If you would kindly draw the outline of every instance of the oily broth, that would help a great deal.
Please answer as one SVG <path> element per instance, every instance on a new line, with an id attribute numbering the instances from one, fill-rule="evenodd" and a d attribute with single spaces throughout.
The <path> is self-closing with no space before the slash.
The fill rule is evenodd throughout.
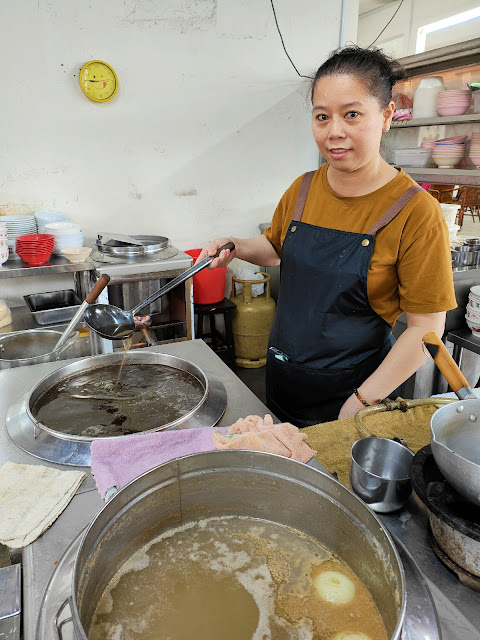
<path id="1" fill-rule="evenodd" d="M 89 640 L 280 640 L 332 640 L 340 632 L 363 634 L 370 640 L 388 640 L 384 624 L 366 587 L 348 566 L 316 540 L 283 525 L 244 517 L 231 516 L 209 519 L 187 524 L 163 534 L 134 554 L 116 574 L 105 590 L 98 604 L 88 636 Z M 314 578 L 323 571 L 337 571 L 348 577 L 355 585 L 355 597 L 347 604 L 339 605 L 323 600 L 313 586 Z"/>
<path id="2" fill-rule="evenodd" d="M 49 388 L 36 400 L 31 412 L 36 418 L 55 431 L 88 437 L 110 437 L 137 433 L 163 426 L 187 414 L 200 402 L 204 394 L 204 387 L 195 376 L 184 371 L 160 364 L 129 364 L 127 358 L 119 379 L 119 364 L 110 365 L 71 375 Z"/>

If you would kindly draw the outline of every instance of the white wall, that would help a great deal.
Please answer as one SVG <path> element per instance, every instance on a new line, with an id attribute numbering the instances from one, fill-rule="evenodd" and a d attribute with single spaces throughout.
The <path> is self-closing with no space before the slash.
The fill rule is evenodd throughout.
<path id="1" fill-rule="evenodd" d="M 258 224 L 269 220 L 283 191 L 301 173 L 318 165 L 318 153 L 311 136 L 308 97 L 309 79 L 299 78 L 283 53 L 269 0 L 88 0 L 18 0 L 0 3 L 0 66 L 2 89 L 0 96 L 0 214 L 21 213 L 44 209 L 64 210 L 74 221 L 81 222 L 89 239 L 101 231 L 119 231 L 166 235 L 181 250 L 200 246 L 216 235 L 245 236 L 258 233 Z M 313 0 L 275 0 L 276 13 L 288 51 L 301 74 L 310 75 L 339 43 L 342 0 L 326 3 Z M 119 78 L 119 91 L 112 101 L 104 104 L 93 103 L 81 93 L 77 74 L 86 61 L 99 58 L 113 65 Z M 356 10 L 350 11 L 345 36 L 356 39 Z M 0 297 L 15 298 L 11 282 L 0 280 Z M 358 9 L 357 0 L 348 0 L 347 4 Z"/>
<path id="2" fill-rule="evenodd" d="M 479 6 L 478 0 L 457 0 L 453 2 L 449 0 L 404 0 L 403 4 L 392 21 L 382 34 L 375 44 L 394 57 L 402 57 L 415 54 L 415 50 L 418 28 Z M 367 47 L 372 43 L 392 17 L 401 2 L 393 2 L 359 16 L 357 44 Z M 427 38 L 427 50 L 452 44 L 452 31 L 455 35 L 455 42 L 462 42 L 479 36 L 479 20 L 457 26 L 454 30 L 442 30 Z"/>
<path id="3" fill-rule="evenodd" d="M 0 101 L 0 213 L 24 212 L 44 208 L 61 210 L 82 223 L 87 234 L 110 230 L 168 235 L 180 249 L 200 245 L 216 234 L 256 234 L 258 223 L 269 219 L 282 192 L 299 173 L 316 166 L 318 155 L 310 133 L 310 119 L 306 97 L 309 80 L 298 77 L 283 53 L 269 2 L 254 0 L 91 0 L 87 3 L 61 0 L 20 0 L 0 3 L 0 69 L 3 80 Z M 289 53 L 302 74 L 310 75 L 339 41 L 341 0 L 321 4 L 313 0 L 276 0 L 277 15 Z M 100 105 L 85 98 L 78 85 L 78 71 L 87 60 L 102 58 L 117 70 L 120 88 L 114 100 Z"/>

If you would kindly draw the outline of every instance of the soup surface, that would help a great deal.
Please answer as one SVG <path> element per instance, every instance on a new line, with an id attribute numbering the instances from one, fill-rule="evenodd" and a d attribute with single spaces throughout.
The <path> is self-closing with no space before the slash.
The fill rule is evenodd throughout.
<path id="1" fill-rule="evenodd" d="M 164 365 L 128 364 L 128 358 L 117 385 L 120 363 L 94 369 L 67 377 L 49 389 L 37 399 L 32 410 L 33 414 L 48 427 L 60 432 L 89 437 L 104 437 L 124 435 L 140 432 L 166 425 L 190 412 L 203 398 L 205 388 L 197 378 L 189 373 Z"/>
<path id="2" fill-rule="evenodd" d="M 207 519 L 166 532 L 133 555 L 113 578 L 100 599 L 88 636 L 90 640 L 388 640 L 385 627 L 367 588 L 348 566 L 315 540 L 288 527 L 266 521 L 233 516 Z"/>

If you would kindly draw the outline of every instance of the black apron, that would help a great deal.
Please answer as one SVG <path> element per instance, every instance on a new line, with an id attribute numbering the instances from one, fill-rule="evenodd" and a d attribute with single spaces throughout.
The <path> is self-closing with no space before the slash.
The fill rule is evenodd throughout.
<path id="1" fill-rule="evenodd" d="M 387 354 L 393 343 L 390 325 L 372 309 L 368 299 L 367 276 L 377 231 L 389 224 L 405 205 L 422 188 L 416 185 L 410 187 L 366 233 L 354 233 L 324 228 L 300 222 L 314 172 L 308 172 L 303 178 L 291 223 L 284 240 L 281 256 L 280 287 L 274 324 L 270 336 L 267 358 L 266 381 L 267 406 L 280 419 L 301 427 L 337 419 L 340 410 L 346 399 L 376 370 Z"/>

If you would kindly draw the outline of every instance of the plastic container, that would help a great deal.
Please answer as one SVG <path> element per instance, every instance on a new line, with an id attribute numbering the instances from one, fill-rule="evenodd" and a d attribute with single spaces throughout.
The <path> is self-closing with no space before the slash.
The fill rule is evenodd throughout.
<path id="1" fill-rule="evenodd" d="M 412 119 L 425 118 L 437 117 L 436 103 L 437 96 L 440 91 L 445 91 L 445 87 L 441 76 L 433 76 L 420 79 L 416 90 L 414 94 L 413 102 Z"/>
<path id="2" fill-rule="evenodd" d="M 225 296 L 226 273 L 227 267 L 222 267 L 213 270 L 205 269 L 193 276 L 193 296 L 195 304 L 214 304 L 223 300 Z M 202 249 L 191 249 L 184 252 L 193 258 L 194 262 L 200 254 Z"/>
<path id="3" fill-rule="evenodd" d="M 459 210 L 462 206 L 459 204 L 451 204 L 441 203 L 440 206 L 444 217 L 448 227 L 451 228 L 455 225 L 455 221 Z"/>
<path id="4" fill-rule="evenodd" d="M 407 149 L 396 149 L 392 150 L 393 161 L 395 165 L 402 167 L 426 167 L 428 163 L 431 153 L 431 149 L 419 148 L 409 148 Z"/>

